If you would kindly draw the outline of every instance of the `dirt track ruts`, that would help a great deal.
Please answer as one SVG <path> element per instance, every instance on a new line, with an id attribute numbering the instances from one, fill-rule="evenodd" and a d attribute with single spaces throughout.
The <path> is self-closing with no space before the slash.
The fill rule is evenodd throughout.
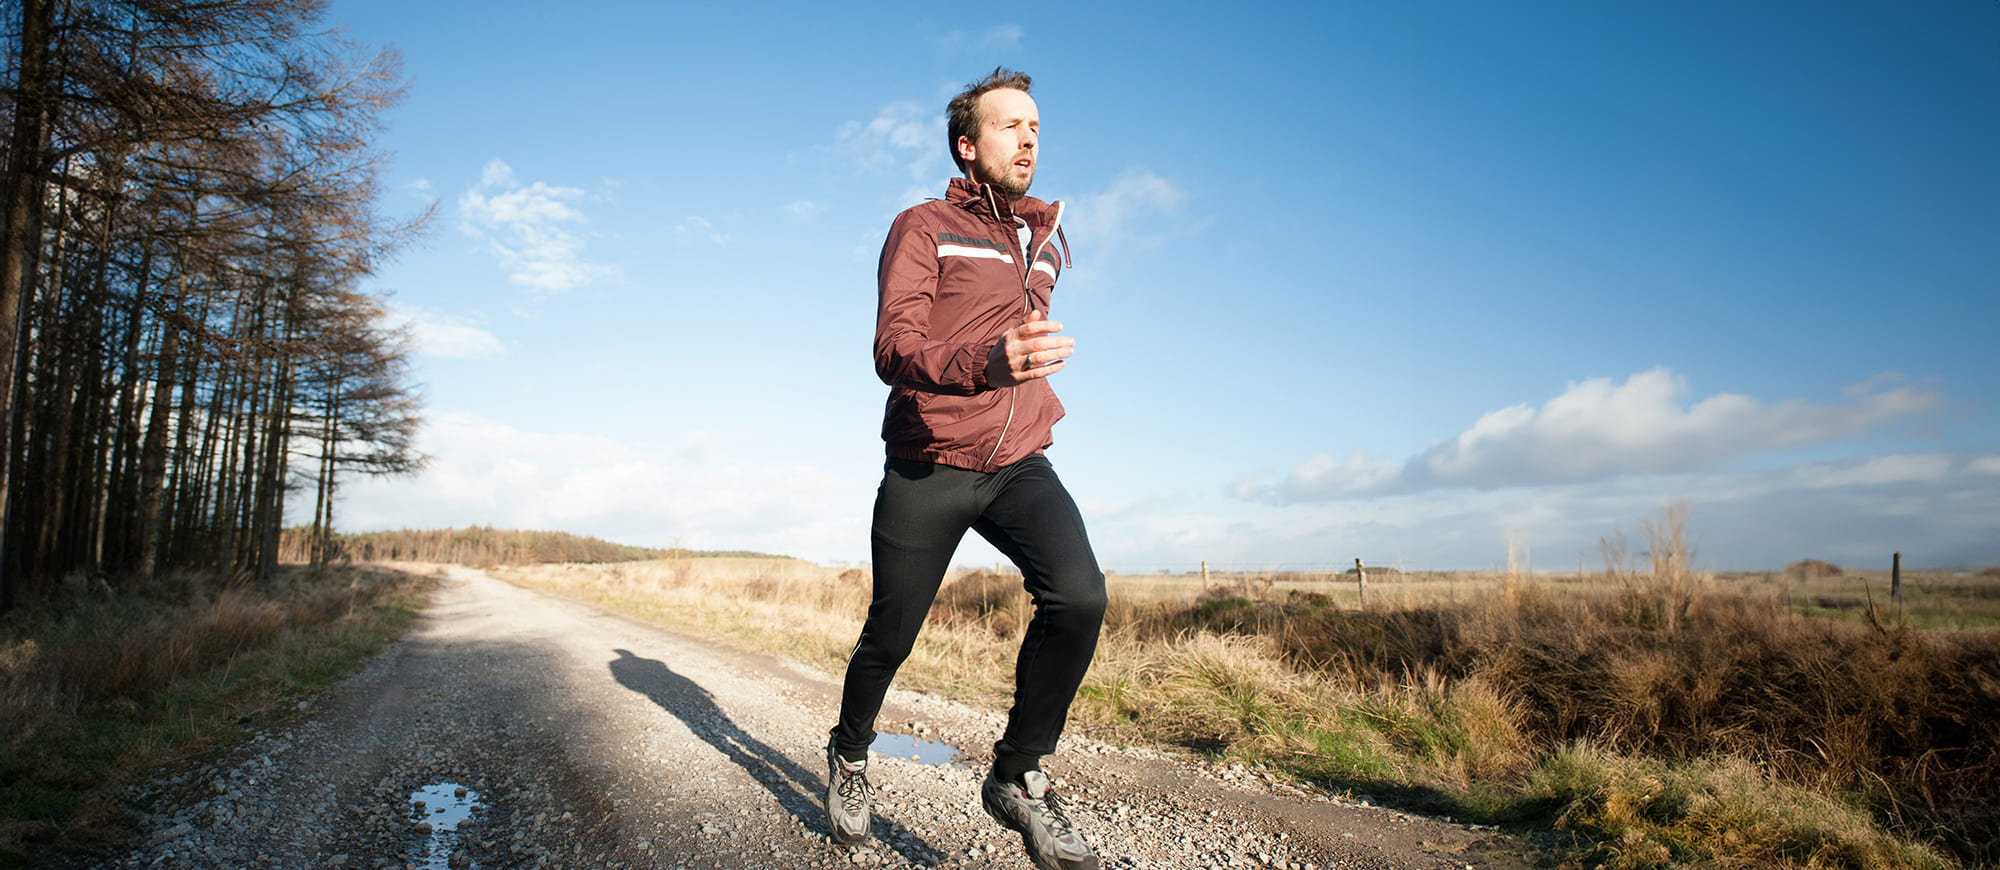
<path id="1" fill-rule="evenodd" d="M 298 719 L 228 752 L 222 762 L 153 785 L 152 833 L 122 856 L 71 856 L 63 865 L 130 867 L 596 867 L 775 868 L 845 867 L 1028 868 L 1017 839 L 987 818 L 976 800 L 982 769 L 875 756 L 870 775 L 879 788 L 873 846 L 853 850 L 830 842 L 820 808 L 825 732 L 837 709 L 838 676 L 693 639 L 454 567 L 409 633 Z M 1416 868 L 1520 866 L 1503 840 L 1490 832 L 1273 784 L 1260 773 L 1109 746 L 1072 734 L 1046 766 L 1070 800 L 1071 814 L 1111 868 L 1305 867 Z M 1000 731 L 999 715 L 895 689 L 882 716 L 884 733 L 912 730 L 980 755 Z M 450 831 L 454 807 L 471 806 L 471 816 Z M 436 785 L 421 811 L 410 799 Z"/>

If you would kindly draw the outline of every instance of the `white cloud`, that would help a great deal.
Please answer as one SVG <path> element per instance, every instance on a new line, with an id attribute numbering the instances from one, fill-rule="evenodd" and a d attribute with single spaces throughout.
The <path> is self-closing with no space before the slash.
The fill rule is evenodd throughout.
<path id="1" fill-rule="evenodd" d="M 937 37 L 933 41 L 940 53 L 946 55 L 953 55 L 972 49 L 985 53 L 1018 49 L 1024 36 L 1024 31 L 1019 25 L 1008 23 L 991 27 L 974 37 L 963 30 L 953 30 Z"/>
<path id="2" fill-rule="evenodd" d="M 786 212 L 796 217 L 813 217 L 826 209 L 827 204 L 810 200 L 798 200 L 787 204 L 783 207 Z"/>
<path id="3" fill-rule="evenodd" d="M 1934 484 L 1940 482 L 1956 467 L 1976 469 L 1979 459 L 1968 463 L 1955 461 L 1953 457 L 1940 454 L 1897 454 L 1856 458 L 1834 463 L 1819 463 L 1797 467 L 1794 481 L 1802 488 L 1827 489 L 1890 486 L 1902 484 Z"/>
<path id="4" fill-rule="evenodd" d="M 383 324 L 392 329 L 403 328 L 408 330 L 419 353 L 436 357 L 458 359 L 480 359 L 500 356 L 506 351 L 502 342 L 490 332 L 475 325 L 465 318 L 392 303 L 384 307 Z"/>
<path id="5" fill-rule="evenodd" d="M 1024 30 L 1019 26 L 1011 23 L 998 25 L 988 29 L 982 36 L 982 45 L 987 48 L 1011 49 L 1018 48 L 1024 36 Z"/>
<path id="6" fill-rule="evenodd" d="M 612 438 L 568 432 L 526 430 L 471 415 L 446 413 L 433 418 L 419 438 L 419 448 L 434 459 L 419 476 L 390 479 L 355 478 L 345 483 L 336 523 L 341 529 L 424 528 L 486 524 L 509 528 L 558 529 L 639 545 L 747 549 L 810 557 L 854 553 L 858 541 L 865 550 L 868 500 L 874 495 L 872 481 L 839 480 L 810 465 L 770 462 L 768 456 L 737 456 L 723 434 L 694 431 L 663 447 L 628 444 Z"/>
<path id="7" fill-rule="evenodd" d="M 1187 201 L 1186 193 L 1170 181 L 1142 168 L 1131 168 L 1121 173 L 1104 191 L 1079 197 L 1067 206 L 1064 218 L 1070 237 L 1088 245 L 1094 257 L 1113 256 L 1124 252 L 1148 250 L 1163 244 L 1170 227 L 1169 218 L 1178 214 Z"/>
<path id="8" fill-rule="evenodd" d="M 1357 453 L 1342 462 L 1323 454 L 1307 459 L 1274 485 L 1246 479 L 1231 488 L 1237 497 L 1299 502 L 1437 488 L 1466 487 L 1480 489 L 1539 486 L 1610 478 L 1628 474 L 1659 474 L 1706 470 L 1737 456 L 1791 448 L 1859 435 L 1939 411 L 1946 405 L 1942 395 L 1907 386 L 1850 395 L 1845 403 L 1819 404 L 1794 398 L 1766 406 L 1747 396 L 1723 393 L 1686 405 L 1689 388 L 1684 378 L 1663 367 L 1633 375 L 1620 385 L 1605 377 L 1576 382 L 1538 409 L 1522 404 L 1487 413 L 1462 433 L 1398 464 Z"/>
<path id="9" fill-rule="evenodd" d="M 1316 454 L 1291 470 L 1280 487 L 1285 491 L 1322 492 L 1340 496 L 1384 490 L 1393 486 L 1403 469 L 1397 462 L 1367 456 L 1363 451 L 1357 450 L 1344 459 L 1336 459 L 1328 454 Z M 1232 494 L 1245 499 L 1260 498 L 1265 487 L 1253 478 L 1246 478 L 1231 486 Z"/>
<path id="10" fill-rule="evenodd" d="M 1713 471 L 1631 477 L 1533 488 L 1416 491 L 1370 499 L 1283 504 L 1202 498 L 1198 493 L 1119 493 L 1115 499 L 1091 498 L 1074 482 L 1100 561 L 1113 570 L 1191 569 L 1202 559 L 1219 568 L 1345 567 L 1353 560 L 1415 568 L 1486 568 L 1504 566 L 1509 535 L 1521 542 L 1541 571 L 1600 565 L 1596 542 L 1619 526 L 1631 532 L 1673 502 L 1693 504 L 1689 529 L 1701 564 L 1718 568 L 1775 568 L 1806 556 L 1858 567 L 1884 567 L 1891 550 L 1915 567 L 2000 564 L 2000 456 L 1911 453 L 1811 462 L 1747 472 Z M 573 432 L 528 430 L 469 415 L 441 413 L 422 433 L 417 447 L 435 459 L 420 476 L 395 479 L 350 478 L 344 481 L 336 523 L 345 531 L 473 525 L 558 529 L 634 544 L 753 549 L 821 559 L 866 559 L 867 519 L 879 463 L 857 462 L 835 474 L 805 463 L 771 464 L 768 451 L 725 431 L 692 431 L 656 446 Z M 983 563 L 996 559 L 970 535 L 956 562 Z"/>
<path id="11" fill-rule="evenodd" d="M 1906 378 L 1898 371 L 1886 371 L 1867 378 L 1843 388 L 1844 394 L 1853 397 L 1863 396 L 1873 392 L 1884 386 L 1903 382 Z"/>
<path id="12" fill-rule="evenodd" d="M 1910 453 L 1810 462 L 1752 471 L 1712 471 L 1640 476 L 1530 488 L 1410 491 L 1376 498 L 1286 504 L 1227 502 L 1201 504 L 1198 496 L 1153 500 L 1144 510 L 1115 514 L 1084 508 L 1101 562 L 1121 570 L 1192 569 L 1203 559 L 1216 568 L 1340 569 L 1359 557 L 1370 563 L 1434 569 L 1505 567 L 1510 536 L 1532 555 L 1534 569 L 1566 571 L 1602 566 L 1597 542 L 1623 528 L 1635 552 L 1645 549 L 1639 526 L 1676 502 L 1693 506 L 1688 528 L 1699 565 L 1721 569 L 1774 569 L 1801 558 L 1821 558 L 1852 567 L 1886 568 L 1890 552 L 1903 551 L 1907 564 L 1936 567 L 2000 565 L 2000 484 L 1977 468 L 2000 469 L 2000 456 Z"/>
<path id="13" fill-rule="evenodd" d="M 712 223 L 702 216 L 690 216 L 674 227 L 677 244 L 684 245 L 693 237 L 702 237 L 719 247 L 728 245 L 731 240 L 731 235 L 716 231 Z"/>
<path id="14" fill-rule="evenodd" d="M 461 232 L 482 242 L 507 273 L 510 282 L 530 288 L 540 297 L 566 291 L 618 273 L 617 267 L 585 261 L 586 236 L 571 228 L 589 222 L 575 205 L 588 197 L 582 189 L 553 186 L 539 181 L 522 187 L 507 164 L 497 158 L 484 167 L 481 180 L 460 198 Z"/>
<path id="15" fill-rule="evenodd" d="M 927 108 L 911 101 L 885 105 L 868 121 L 849 121 L 836 134 L 835 155 L 869 172 L 900 175 L 910 182 L 899 198 L 898 207 L 912 205 L 928 197 L 941 196 L 951 174 L 955 172 L 945 140 L 946 124 L 941 108 Z"/>

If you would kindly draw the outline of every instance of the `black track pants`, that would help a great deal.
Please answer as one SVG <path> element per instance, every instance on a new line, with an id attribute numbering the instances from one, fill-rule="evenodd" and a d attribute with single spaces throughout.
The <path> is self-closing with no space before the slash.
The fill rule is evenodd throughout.
<path id="1" fill-rule="evenodd" d="M 1089 545 L 1079 511 L 1045 456 L 1035 454 L 991 474 L 914 461 L 889 459 L 874 509 L 871 536 L 873 599 L 846 672 L 839 723 L 833 733 L 836 745 L 850 754 L 865 749 L 875 738 L 874 724 L 893 676 L 910 653 L 960 539 L 970 527 L 1019 567 L 1035 608 L 1017 659 L 1015 697 L 1004 736 L 995 749 L 1002 758 L 1030 761 L 1052 753 L 1096 646 L 1106 601 L 1104 578 Z"/>

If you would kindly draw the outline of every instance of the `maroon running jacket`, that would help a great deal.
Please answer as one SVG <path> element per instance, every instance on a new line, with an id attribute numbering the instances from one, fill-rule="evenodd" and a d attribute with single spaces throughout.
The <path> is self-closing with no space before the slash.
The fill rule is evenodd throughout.
<path id="1" fill-rule="evenodd" d="M 1051 428 L 1065 413 L 1045 377 L 1007 388 L 989 387 L 985 374 L 989 350 L 1007 330 L 1024 323 L 1031 308 L 1048 314 L 1054 286 L 1069 257 L 1060 226 L 1063 205 L 1026 197 L 1012 204 L 999 189 L 963 178 L 951 180 L 946 199 L 926 201 L 899 214 L 887 235 L 878 269 L 878 316 L 873 355 L 878 376 L 890 386 L 882 432 L 888 456 L 991 473 L 1052 444 Z M 1024 249 L 1019 237 L 1017 218 L 1032 232 Z"/>

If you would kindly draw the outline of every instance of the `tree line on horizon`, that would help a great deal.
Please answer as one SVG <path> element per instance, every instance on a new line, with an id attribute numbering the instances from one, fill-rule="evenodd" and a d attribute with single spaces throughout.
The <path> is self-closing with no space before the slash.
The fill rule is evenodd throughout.
<path id="1" fill-rule="evenodd" d="M 323 28 L 324 0 L 20 0 L 0 6 L 4 196 L 0 216 L 0 611 L 44 594 L 58 578 L 78 573 L 143 582 L 163 569 L 208 569 L 260 579 L 277 566 L 287 492 L 305 486 L 313 493 L 308 558 L 323 560 L 342 474 L 411 472 L 424 462 L 412 445 L 421 407 L 407 374 L 407 336 L 384 325 L 384 305 L 358 285 L 430 216 L 398 223 L 378 213 L 381 115 L 403 95 L 396 55 L 365 51 Z"/>
<path id="2" fill-rule="evenodd" d="M 320 545 L 317 551 L 325 558 L 357 562 L 398 561 L 458 564 L 476 567 L 556 563 L 599 563 L 702 558 L 742 558 L 787 559 L 791 557 L 741 550 L 698 550 L 645 547 L 620 544 L 592 537 L 557 531 L 497 529 L 486 525 L 463 528 L 332 533 L 329 545 Z M 288 561 L 304 561 L 315 555 L 315 541 L 321 539 L 310 528 L 301 527 L 285 530 L 281 556 Z"/>

